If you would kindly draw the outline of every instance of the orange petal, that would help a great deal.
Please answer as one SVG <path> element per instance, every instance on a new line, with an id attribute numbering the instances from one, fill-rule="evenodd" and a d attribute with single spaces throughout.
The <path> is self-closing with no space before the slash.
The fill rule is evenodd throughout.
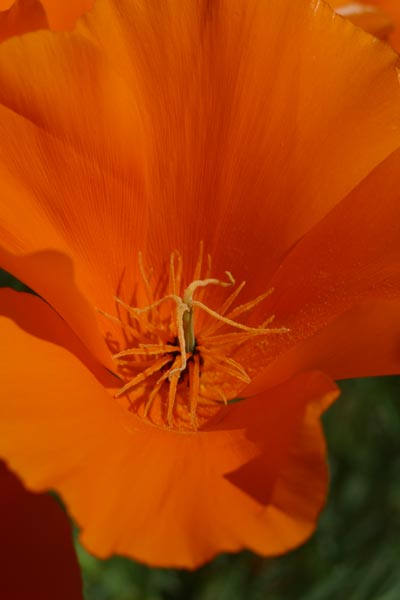
<path id="1" fill-rule="evenodd" d="M 78 18 L 92 7 L 94 0 L 40 0 L 46 12 L 50 28 L 57 31 L 62 31 L 69 30 L 73 28 Z"/>
<path id="2" fill-rule="evenodd" d="M 0 189 L 5 199 L 1 218 L 1 266 L 18 277 L 42 296 L 64 317 L 93 352 L 106 364 L 104 345 L 93 325 L 93 310 L 95 306 L 109 311 L 114 310 L 113 297 L 120 287 L 125 274 L 131 290 L 137 262 L 135 247 L 146 233 L 145 222 L 147 206 L 140 202 L 140 182 L 130 159 L 136 152 L 129 139 L 137 141 L 129 125 L 121 123 L 133 109 L 128 93 L 118 105 L 112 99 L 123 82 L 106 68 L 95 49 L 81 39 L 76 45 L 65 43 L 64 63 L 59 55 L 59 76 L 47 83 L 42 82 L 42 90 L 53 86 L 60 101 L 53 122 L 57 138 L 1 106 L 0 136 L 13 139 L 14 160 L 0 165 L 1 177 Z M 69 96 L 71 114 L 75 121 L 80 114 L 85 127 L 81 133 L 77 124 L 70 134 L 71 121 L 63 119 L 61 96 Z M 79 62 L 79 77 L 68 82 L 69 60 Z M 73 108 L 75 100 L 83 92 L 87 100 L 91 96 L 86 117 L 82 106 Z M 103 115 L 104 129 L 92 117 L 94 103 Z M 137 207 L 132 208 L 132 194 L 136 195 Z M 115 154 L 120 158 L 118 164 L 112 165 Z M 47 61 L 41 61 L 38 50 L 35 55 L 41 65 Z M 0 143 L 0 155 L 7 151 Z M 96 158 L 95 148 L 103 148 Z M 51 39 L 58 37 L 44 32 Z M 108 134 L 111 127 L 114 137 Z M 24 138 L 23 147 L 18 143 Z"/>
<path id="3" fill-rule="evenodd" d="M 130 277 L 140 248 L 157 268 L 175 246 L 187 257 L 188 270 L 192 272 L 200 239 L 214 255 L 218 271 L 235 266 L 235 277 L 264 281 L 290 246 L 335 205 L 367 172 L 399 144 L 399 94 L 394 54 L 317 2 L 223 0 L 211 10 L 208 3 L 192 3 L 178 14 L 176 2 L 137 2 L 104 0 L 82 19 L 78 34 L 56 36 L 43 32 L 5 43 L 0 49 L 0 101 L 11 110 L 1 109 L 0 152 L 6 174 L 2 174 L 0 198 L 12 198 L 13 212 L 0 203 L 1 237 L 8 233 L 6 250 L 17 253 L 22 243 L 26 252 L 68 245 L 76 264 L 78 285 L 86 295 L 108 287 L 110 299 L 123 275 Z"/>
<path id="4" fill-rule="evenodd" d="M 255 552 L 266 555 L 286 552 L 302 542 L 306 541 L 315 530 L 317 518 L 325 503 L 328 489 L 329 475 L 326 454 L 325 438 L 318 417 L 313 410 L 308 410 L 298 436 L 290 451 L 286 465 L 282 470 L 269 505 L 264 515 L 263 526 L 259 533 L 260 537 L 252 547 Z M 267 536 L 270 549 L 266 551 L 265 546 Z M 278 533 L 280 540 L 276 542 Z"/>
<path id="5" fill-rule="evenodd" d="M 6 46 L 19 53 L 23 46 L 29 52 L 19 66 L 21 78 L 30 89 L 31 98 L 25 106 L 26 91 L 16 84 L 14 66 L 3 61 L 3 77 L 0 94 L 4 103 L 12 106 L 13 110 L 0 106 L 0 147 L 1 165 L 0 188 L 1 192 L 0 225 L 2 246 L 10 255 L 10 260 L 0 265 L 7 270 L 12 270 L 13 255 L 19 256 L 52 249 L 70 257 L 76 283 L 91 305 L 107 310 L 114 309 L 113 297 L 121 286 L 129 284 L 131 293 L 137 267 L 137 252 L 146 233 L 146 215 L 149 209 L 143 198 L 143 173 L 139 173 L 135 156 L 140 150 L 138 130 L 134 116 L 134 98 L 124 81 L 109 68 L 94 46 L 80 36 L 58 35 L 47 32 L 32 35 L 36 42 L 30 51 L 28 39 L 9 40 L 0 50 L 0 56 Z M 58 270 L 34 271 L 20 263 L 19 277 L 49 301 L 66 319 L 69 299 L 64 290 L 61 294 Z M 13 111 L 27 110 L 28 119 L 22 118 Z M 36 71 L 34 81 L 29 76 L 29 71 Z M 3 143 L 7 137 L 10 145 Z"/>
<path id="6" fill-rule="evenodd" d="M 45 29 L 49 28 L 55 30 L 68 30 L 73 28 L 77 20 L 83 13 L 91 8 L 94 0 L 0 0 L 0 42 L 10 37 L 39 29 Z"/>
<path id="7" fill-rule="evenodd" d="M 380 10 L 375 6 L 370 3 L 364 2 L 349 2 L 345 0 L 330 1 L 331 6 L 335 9 L 337 13 L 351 21 L 355 25 L 383 40 L 387 39 L 394 26 L 388 14 Z"/>
<path id="8" fill-rule="evenodd" d="M 82 342 L 61 318 L 39 297 L 5 288 L 1 288 L 0 315 L 11 315 L 19 328 L 52 344 L 61 346 L 80 360 L 95 376 L 104 386 L 115 386 L 115 377 L 95 359 Z M 3 345 L 3 352 L 8 352 L 7 347 Z"/>
<path id="9" fill-rule="evenodd" d="M 271 283 L 275 291 L 267 301 L 265 310 L 270 314 L 276 314 L 276 323 L 284 323 L 291 331 L 273 342 L 265 350 L 263 361 L 275 356 L 304 339 L 311 337 L 326 327 L 328 323 L 354 306 L 368 300 L 400 301 L 400 196 L 399 189 L 400 151 L 397 151 L 380 165 L 337 207 L 298 244 L 283 262 Z"/>
<path id="10" fill-rule="evenodd" d="M 326 482 L 322 440 L 318 429 L 313 428 L 312 439 L 304 437 L 303 418 L 318 419 L 318 402 L 326 403 L 338 393 L 330 380 L 318 373 L 304 374 L 263 396 L 226 407 L 212 429 L 186 434 L 149 426 L 123 410 L 74 355 L 59 346 L 37 337 L 9 318 L 2 318 L 2 338 L 7 350 L 2 361 L 1 372 L 4 402 L 0 405 L 0 451 L 31 488 L 37 490 L 52 488 L 61 493 L 71 512 L 83 528 L 82 540 L 90 550 L 103 557 L 115 551 L 155 565 L 194 567 L 222 551 L 234 551 L 246 546 L 266 555 L 284 552 L 302 542 L 312 531 L 323 500 Z M 259 459 L 261 472 L 250 478 L 245 466 L 253 470 L 252 461 Z"/>
<path id="11" fill-rule="evenodd" d="M 266 370 L 249 385 L 245 392 L 250 395 L 255 394 L 274 386 L 302 371 L 318 369 L 327 373 L 334 379 L 338 379 L 400 374 L 400 302 L 371 301 L 355 307 L 332 321 L 327 326 L 314 336 L 305 340 L 280 356 L 268 366 Z"/>
<path id="12" fill-rule="evenodd" d="M 352 2 L 345 0 L 329 0 L 330 5 L 344 16 L 350 19 L 356 25 L 383 39 L 388 39 L 395 50 L 400 51 L 400 3 L 396 0 L 359 0 L 356 2 Z"/>
<path id="13" fill-rule="evenodd" d="M 34 494 L 25 490 L 17 478 L 0 461 L 0 523 L 2 548 L 1 559 L 1 595 L 8 600 L 18 600 L 32 598 L 40 598 L 40 600 L 54 600 L 55 596 L 60 600 L 83 600 L 80 572 L 72 541 L 72 533 L 67 517 L 54 499 L 45 494 Z"/>
<path id="14" fill-rule="evenodd" d="M 375 0 L 380 3 L 378 4 L 390 17 L 394 25 L 393 31 L 389 37 L 389 40 L 393 48 L 398 52 L 400 52 L 400 4 L 395 0 Z"/>
<path id="15" fill-rule="evenodd" d="M 0 3 L 0 32 L 0 42 L 10 37 L 39 29 L 47 28 L 48 24 L 45 12 L 42 5 L 39 0 L 16 0 L 16 2 L 6 2 Z"/>
<path id="16" fill-rule="evenodd" d="M 45 298 L 65 320 L 96 359 L 110 369 L 114 366 L 111 360 L 109 352 L 96 322 L 94 310 L 76 286 L 74 266 L 71 260 L 64 253 L 48 250 L 27 255 L 17 256 L 6 251 L 0 247 L 0 265 Z M 45 238 L 45 231 L 41 231 Z"/>
<path id="17" fill-rule="evenodd" d="M 193 250 L 203 238 L 222 272 L 233 263 L 239 280 L 246 278 L 253 265 L 264 278 L 290 246 L 331 208 L 389 151 L 398 145 L 399 101 L 397 78 L 394 68 L 396 58 L 370 38 L 333 15 L 323 3 L 226 0 L 215 4 L 194 3 L 178 17 L 176 2 L 129 2 L 125 0 L 115 9 L 112 2 L 100 3 L 85 22 L 90 33 L 143 93 L 143 104 L 150 115 L 149 136 L 157 141 L 149 160 L 151 193 L 155 205 L 149 230 L 151 261 L 154 265 L 175 246 L 194 261 Z"/>
<path id="18" fill-rule="evenodd" d="M 398 52 L 400 52 L 400 3 L 396 0 L 371 0 L 370 4 L 374 5 L 377 9 L 384 11 L 384 13 L 388 15 L 393 25 L 392 33 L 389 36 L 389 41 L 394 49 Z"/>

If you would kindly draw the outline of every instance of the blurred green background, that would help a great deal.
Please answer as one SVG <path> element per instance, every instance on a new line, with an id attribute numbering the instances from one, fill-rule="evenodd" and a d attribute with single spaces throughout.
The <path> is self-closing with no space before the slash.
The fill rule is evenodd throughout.
<path id="1" fill-rule="evenodd" d="M 343 382 L 341 397 L 323 417 L 328 444 L 331 473 L 331 490 L 314 537 L 301 548 L 285 556 L 274 559 L 263 559 L 248 552 L 232 555 L 223 555 L 195 572 L 172 570 L 152 569 L 123 558 L 100 561 L 89 555 L 76 543 L 83 574 L 86 600 L 354 600 L 400 600 L 400 377 L 384 377 Z M 25 287 L 6 273 L 0 271 L 0 286 L 9 286 L 21 290 Z"/>

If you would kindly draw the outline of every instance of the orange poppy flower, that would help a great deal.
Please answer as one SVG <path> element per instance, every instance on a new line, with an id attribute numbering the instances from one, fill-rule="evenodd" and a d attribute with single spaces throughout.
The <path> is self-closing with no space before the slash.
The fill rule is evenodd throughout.
<path id="1" fill-rule="evenodd" d="M 335 378 L 399 371 L 395 337 L 399 292 L 399 211 L 393 175 L 399 160 L 398 153 L 379 165 L 400 146 L 400 97 L 394 52 L 346 22 L 321 2 L 239 0 L 187 3 L 184 10 L 173 1 L 102 0 L 82 19 L 75 33 L 58 36 L 46 31 L 7 41 L 0 49 L 0 264 L 44 297 L 3 290 L 0 296 L 2 339 L 0 427 L 0 452 L 31 490 L 57 489 L 80 526 L 83 544 L 98 556 L 121 553 L 155 565 L 195 567 L 217 553 L 246 547 L 264 555 L 283 553 L 311 535 L 326 494 L 325 446 L 318 417 L 338 393 L 330 377 L 314 370 L 321 366 Z"/>
<path id="2" fill-rule="evenodd" d="M 21 34 L 39 29 L 45 29 L 49 28 L 56 31 L 63 31 L 72 29 L 80 16 L 92 6 L 94 0 L 0 0 L 0 42 L 12 36 Z"/>
<path id="3" fill-rule="evenodd" d="M 356 25 L 362 28 L 380 38 L 389 41 L 396 50 L 400 52 L 400 3 L 396 0 L 359 0 L 355 2 L 344 0 L 329 0 L 330 4 L 338 13 L 349 19 Z"/>
<path id="4" fill-rule="evenodd" d="M 82 600 L 82 585 L 79 567 L 75 556 L 70 527 L 65 515 L 54 499 L 46 494 L 36 494 L 26 491 L 14 475 L 0 461 L 0 520 L 2 549 L 1 558 L 1 584 L 2 596 L 8 600 L 20 600 L 24 598 L 39 598 L 43 600 L 52 600 L 56 597 L 61 600 Z"/>

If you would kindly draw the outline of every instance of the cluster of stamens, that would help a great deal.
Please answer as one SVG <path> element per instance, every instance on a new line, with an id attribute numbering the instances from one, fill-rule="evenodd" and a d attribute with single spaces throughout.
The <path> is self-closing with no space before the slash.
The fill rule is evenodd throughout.
<path id="1" fill-rule="evenodd" d="M 234 393 L 250 382 L 250 378 L 241 364 L 232 358 L 231 351 L 254 337 L 286 332 L 285 328 L 270 328 L 275 316 L 271 316 L 258 327 L 251 327 L 235 320 L 253 309 L 272 293 L 272 288 L 251 301 L 231 309 L 244 286 L 245 281 L 231 293 L 216 311 L 201 300 L 208 286 L 235 287 L 235 280 L 230 272 L 226 270 L 226 280 L 210 278 L 211 260 L 209 256 L 205 276 L 201 278 L 203 258 L 203 249 L 201 244 L 200 254 L 191 283 L 184 288 L 182 295 L 182 257 L 177 251 L 170 255 L 168 293 L 157 299 L 151 281 L 153 273 L 146 273 L 141 253 L 139 256 L 139 270 L 149 304 L 141 309 L 114 297 L 118 311 L 118 317 L 97 309 L 105 317 L 121 326 L 129 337 L 126 348 L 113 353 L 117 371 L 125 382 L 116 394 L 116 398 L 127 397 L 132 412 L 159 425 L 166 423 L 168 427 L 197 429 L 199 413 L 209 414 L 217 407 L 235 397 Z M 195 313 L 202 311 L 211 318 L 199 332 L 195 332 Z M 230 327 L 229 333 L 220 333 L 220 329 Z"/>

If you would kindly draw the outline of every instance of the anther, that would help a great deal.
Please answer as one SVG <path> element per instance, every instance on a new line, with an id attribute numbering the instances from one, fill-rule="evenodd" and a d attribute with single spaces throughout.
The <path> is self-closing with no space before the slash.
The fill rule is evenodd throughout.
<path id="1" fill-rule="evenodd" d="M 288 332 L 287 328 L 269 328 L 275 316 L 269 316 L 259 327 L 251 327 L 235 319 L 251 311 L 272 293 L 272 288 L 253 300 L 232 308 L 244 286 L 244 281 L 229 295 L 217 310 L 209 307 L 203 300 L 207 286 L 232 287 L 236 281 L 230 272 L 226 271 L 226 280 L 211 277 L 211 257 L 207 254 L 207 261 L 203 260 L 203 243 L 193 274 L 193 281 L 182 290 L 183 267 L 181 254 L 176 251 L 171 253 L 169 264 L 169 281 L 162 284 L 167 293 L 163 297 L 156 299 L 161 280 L 153 286 L 151 282 L 154 273 L 153 269 L 145 270 L 142 254 L 138 255 L 139 271 L 143 289 L 149 302 L 148 306 L 137 308 L 116 297 L 117 317 L 98 309 L 99 313 L 131 334 L 133 346 L 122 349 L 116 346 L 112 355 L 125 382 L 116 394 L 116 399 L 126 394 L 132 410 L 136 410 L 137 400 L 142 398 L 141 408 L 137 409 L 142 417 L 157 422 L 161 406 L 164 413 L 162 426 L 174 427 L 186 420 L 192 429 L 198 428 L 202 413 L 200 407 L 206 408 L 207 415 L 211 406 L 229 403 L 231 397 L 251 380 L 245 368 L 231 356 L 233 350 L 258 336 Z M 196 339 L 194 318 L 196 310 L 202 310 L 213 319 L 199 334 L 200 344 Z M 168 311 L 163 308 L 168 303 L 172 304 L 173 318 L 168 317 Z M 225 326 L 234 329 L 222 334 L 218 330 Z M 150 410 L 156 401 L 158 410 Z M 131 403 L 130 393 L 135 399 L 135 403 Z M 122 320 L 125 313 L 128 324 Z"/>

